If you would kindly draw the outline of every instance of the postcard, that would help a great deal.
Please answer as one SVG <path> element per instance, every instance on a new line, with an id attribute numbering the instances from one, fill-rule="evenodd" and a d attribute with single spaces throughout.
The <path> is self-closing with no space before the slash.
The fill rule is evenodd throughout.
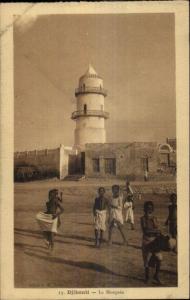
<path id="1" fill-rule="evenodd" d="M 188 5 L 187 1 L 129 1 L 124 2 L 16 3 L 1 4 L 1 185 L 1 300 L 44 299 L 189 299 L 189 106 Z"/>

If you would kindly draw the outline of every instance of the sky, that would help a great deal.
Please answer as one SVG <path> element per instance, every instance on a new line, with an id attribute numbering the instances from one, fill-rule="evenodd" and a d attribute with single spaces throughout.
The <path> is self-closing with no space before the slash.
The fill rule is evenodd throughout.
<path id="1" fill-rule="evenodd" d="M 165 142 L 166 137 L 176 137 L 175 76 L 175 56 L 174 15 L 165 13 L 143 14 L 59 15 L 40 15 L 36 17 L 20 18 L 14 24 L 14 121 L 15 151 L 20 151 L 36 149 L 54 148 L 60 145 L 70 146 L 74 145 L 74 137 L 75 121 L 71 120 L 71 113 L 76 110 L 76 100 L 74 91 L 78 84 L 79 77 L 85 73 L 90 62 L 96 71 L 104 79 L 104 86 L 108 91 L 108 95 L 105 99 L 105 110 L 110 113 L 110 117 L 106 122 L 106 142 L 117 142 L 150 141 Z"/>

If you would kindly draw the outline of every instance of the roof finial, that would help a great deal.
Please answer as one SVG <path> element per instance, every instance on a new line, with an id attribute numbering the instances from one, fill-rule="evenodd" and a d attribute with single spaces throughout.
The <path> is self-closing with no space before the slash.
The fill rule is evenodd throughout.
<path id="1" fill-rule="evenodd" d="M 96 71 L 95 70 L 92 66 L 90 62 L 88 68 L 88 69 L 85 74 L 86 75 L 92 74 L 97 75 Z"/>

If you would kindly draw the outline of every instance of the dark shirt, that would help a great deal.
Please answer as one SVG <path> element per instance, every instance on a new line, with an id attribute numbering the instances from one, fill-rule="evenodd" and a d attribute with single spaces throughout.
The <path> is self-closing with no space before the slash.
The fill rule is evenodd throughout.
<path id="1" fill-rule="evenodd" d="M 108 208 L 109 202 L 107 198 L 104 197 L 100 198 L 102 197 L 97 197 L 95 200 L 95 202 L 93 208 L 93 212 L 95 215 L 95 211 L 98 210 L 103 211 L 101 210 L 106 210 Z"/>

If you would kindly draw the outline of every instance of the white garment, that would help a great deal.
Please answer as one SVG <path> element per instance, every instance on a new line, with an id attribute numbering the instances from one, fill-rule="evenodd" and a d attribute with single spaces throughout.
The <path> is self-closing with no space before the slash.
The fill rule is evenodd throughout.
<path id="1" fill-rule="evenodd" d="M 129 184 L 128 188 L 127 193 L 133 195 L 134 193 L 132 188 Z"/>
<path id="2" fill-rule="evenodd" d="M 128 202 L 126 201 L 124 205 L 125 211 L 125 221 L 128 222 L 128 221 L 132 224 L 134 224 L 134 217 L 133 208 L 133 204 L 132 202 Z"/>
<path id="3" fill-rule="evenodd" d="M 39 212 L 36 216 L 36 219 L 42 231 L 48 231 L 52 232 L 57 233 L 57 224 L 58 218 L 52 219 L 52 214 L 47 214 L 43 212 Z"/>
<path id="4" fill-rule="evenodd" d="M 96 215 L 96 216 L 94 217 L 95 229 L 105 231 L 106 229 L 106 217 L 107 213 L 106 210 L 97 210 L 95 211 Z"/>
<path id="5" fill-rule="evenodd" d="M 123 216 L 122 212 L 123 204 L 123 197 L 121 194 L 120 196 L 116 198 L 112 198 L 111 200 L 111 204 L 115 206 L 117 206 L 117 208 L 111 208 L 110 213 L 110 221 L 115 220 L 121 223 L 122 225 L 123 223 Z"/>

